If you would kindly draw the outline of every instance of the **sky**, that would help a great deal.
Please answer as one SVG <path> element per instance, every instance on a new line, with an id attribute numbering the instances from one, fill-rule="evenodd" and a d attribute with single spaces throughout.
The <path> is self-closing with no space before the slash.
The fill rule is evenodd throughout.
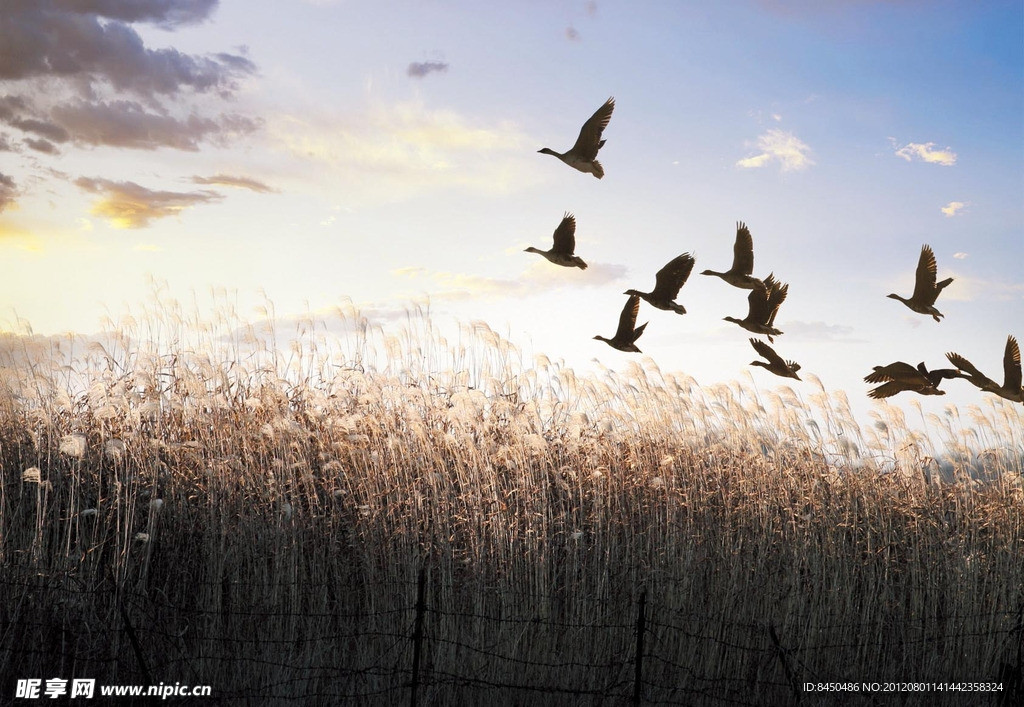
<path id="1" fill-rule="evenodd" d="M 656 271 L 674 256 L 691 251 L 696 269 L 678 297 L 689 313 L 682 316 L 642 306 L 638 323 L 651 322 L 637 345 L 663 370 L 693 376 L 702 385 L 752 378 L 758 388 L 771 389 L 784 381 L 748 364 L 756 358 L 749 335 L 723 316 L 744 317 L 747 292 L 697 273 L 729 267 L 737 220 L 745 222 L 754 236 L 755 276 L 771 273 L 791 287 L 777 318 L 776 351 L 866 408 L 871 367 L 899 360 L 947 366 L 945 351 L 957 351 L 1002 383 L 1002 354 L 1008 334 L 1024 341 L 1024 6 L 1018 1 L 951 2 L 942 0 L 735 0 L 734 2 L 612 2 L 612 0 L 482 3 L 456 0 L 365 2 L 359 0 L 6 0 L 0 13 L 0 331 L 87 335 L 160 292 L 202 310 L 214 306 L 210 291 L 229 291 L 243 316 L 262 317 L 267 299 L 284 326 L 312 311 L 329 329 L 335 307 L 349 302 L 386 330 L 401 328 L 406 310 L 419 301 L 440 322 L 484 322 L 522 348 L 526 364 L 539 353 L 580 371 L 623 368 L 641 355 L 618 352 L 591 337 L 613 335 L 627 288 L 651 289 Z M 542 146 L 564 151 L 575 142 L 580 126 L 611 95 L 617 102 L 600 155 L 606 175 L 601 181 L 537 152 Z M 941 278 L 955 278 L 938 300 L 941 324 L 885 296 L 892 291 L 909 297 L 922 244 L 931 244 Z M 522 249 L 550 247 L 553 231 L 567 210 L 576 215 L 576 252 L 591 265 L 586 271 L 558 267 Z M 948 396 L 923 398 L 905 393 L 890 402 L 927 411 L 981 403 L 985 396 L 965 381 L 945 381 Z"/>

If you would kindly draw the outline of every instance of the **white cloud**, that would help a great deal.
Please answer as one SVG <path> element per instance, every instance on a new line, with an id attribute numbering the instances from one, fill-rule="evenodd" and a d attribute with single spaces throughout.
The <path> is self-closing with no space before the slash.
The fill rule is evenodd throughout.
<path id="1" fill-rule="evenodd" d="M 940 209 L 943 214 L 947 217 L 953 217 L 959 212 L 967 206 L 967 203 L 958 201 L 952 201 Z"/>
<path id="2" fill-rule="evenodd" d="M 475 121 L 450 110 L 430 110 L 419 102 L 372 107 L 347 114 L 285 115 L 269 119 L 267 133 L 279 147 L 297 157 L 318 163 L 314 178 L 323 183 L 323 169 L 330 170 L 332 179 L 344 185 L 347 195 L 388 201 L 445 187 L 457 186 L 489 193 L 502 193 L 519 186 L 529 179 L 525 161 L 532 156 L 532 142 L 512 123 Z"/>
<path id="3" fill-rule="evenodd" d="M 956 259 L 961 260 L 969 258 L 969 254 L 964 252 L 957 252 L 952 256 Z"/>
<path id="4" fill-rule="evenodd" d="M 736 166 L 747 169 L 763 167 L 772 162 L 778 162 L 782 171 L 802 170 L 814 164 L 810 156 L 811 151 L 808 145 L 791 133 L 777 128 L 771 128 L 759 137 L 756 142 L 756 148 L 761 152 L 738 161 Z"/>
<path id="5" fill-rule="evenodd" d="M 934 142 L 927 143 L 909 143 L 895 150 L 895 154 L 909 162 L 917 159 L 929 163 L 950 166 L 956 163 L 957 154 L 948 147 L 936 151 Z"/>

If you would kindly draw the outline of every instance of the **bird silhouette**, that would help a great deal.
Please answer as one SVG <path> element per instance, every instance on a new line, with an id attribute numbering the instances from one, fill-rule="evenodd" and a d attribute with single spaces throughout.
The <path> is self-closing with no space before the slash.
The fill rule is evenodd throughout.
<path id="1" fill-rule="evenodd" d="M 654 289 L 648 293 L 640 292 L 634 289 L 626 290 L 624 294 L 639 297 L 658 309 L 675 312 L 679 314 L 686 314 L 685 308 L 674 301 L 683 285 L 691 274 L 695 261 L 692 255 L 687 252 L 670 261 L 656 273 L 656 281 Z"/>
<path id="2" fill-rule="evenodd" d="M 599 150 L 606 142 L 602 137 L 603 130 L 608 126 L 615 105 L 614 98 L 610 97 L 584 124 L 573 147 L 564 153 L 560 153 L 546 147 L 537 152 L 558 157 L 561 161 L 579 171 L 592 174 L 599 179 L 604 177 L 604 169 L 596 159 Z"/>
<path id="3" fill-rule="evenodd" d="M 873 366 L 873 372 L 864 377 L 865 382 L 883 384 L 868 392 L 869 397 L 880 399 L 889 397 L 908 390 L 923 395 L 944 395 L 945 391 L 939 390 L 937 386 L 944 379 L 963 377 L 956 369 L 938 369 L 929 371 L 923 361 L 916 367 L 898 360 L 886 366 Z"/>
<path id="4" fill-rule="evenodd" d="M 962 376 L 983 391 L 993 393 L 1014 402 L 1024 402 L 1024 390 L 1022 390 L 1022 374 L 1020 349 L 1015 338 L 1011 335 L 1007 339 L 1003 360 L 1004 374 L 1004 382 L 1001 386 L 983 374 L 972 364 L 962 356 L 956 353 L 946 353 L 947 358 L 958 370 L 962 372 Z"/>
<path id="5" fill-rule="evenodd" d="M 577 267 L 584 270 L 589 266 L 579 257 L 574 255 L 576 222 L 573 214 L 567 212 L 553 234 L 553 245 L 551 249 L 543 251 L 531 246 L 526 248 L 524 252 L 538 253 L 554 264 L 566 267 Z"/>
<path id="6" fill-rule="evenodd" d="M 886 296 L 902 302 L 914 312 L 931 315 L 938 322 L 944 315 L 935 308 L 934 304 L 941 291 L 952 282 L 952 277 L 936 283 L 937 266 L 935 256 L 930 246 L 923 244 L 916 272 L 915 286 L 912 296 L 908 299 L 894 293 Z"/>
<path id="7" fill-rule="evenodd" d="M 748 315 L 742 320 L 727 315 L 724 320 L 732 322 L 755 334 L 767 335 L 769 341 L 774 342 L 773 337 L 784 333 L 773 326 L 779 308 L 786 298 L 788 293 L 788 284 L 780 284 L 774 279 L 774 274 L 770 274 L 759 287 L 755 287 L 748 296 Z"/>
<path id="8" fill-rule="evenodd" d="M 763 367 L 770 372 L 782 377 L 786 377 L 801 380 L 796 372 L 801 368 L 800 364 L 790 361 L 783 360 L 775 351 L 771 346 L 759 340 L 751 338 L 749 341 L 758 354 L 767 360 L 767 362 L 759 360 L 752 361 L 750 365 Z"/>
<path id="9" fill-rule="evenodd" d="M 648 323 L 635 328 L 635 325 L 639 309 L 640 296 L 631 295 L 624 306 L 620 316 L 617 330 L 613 338 L 609 339 L 599 335 L 593 336 L 595 340 L 603 341 L 619 351 L 643 353 L 634 343 L 642 334 Z"/>
<path id="10" fill-rule="evenodd" d="M 754 262 L 752 236 L 749 230 L 743 222 L 738 222 L 734 247 L 734 258 L 731 268 L 724 272 L 718 272 L 709 269 L 702 271 L 701 275 L 711 275 L 719 277 L 729 284 L 742 289 L 754 289 L 763 284 L 761 280 L 752 276 Z"/>

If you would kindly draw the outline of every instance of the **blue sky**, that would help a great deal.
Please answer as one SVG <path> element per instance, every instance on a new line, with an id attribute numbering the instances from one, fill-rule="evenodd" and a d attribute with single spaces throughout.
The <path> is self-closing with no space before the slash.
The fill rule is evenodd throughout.
<path id="1" fill-rule="evenodd" d="M 747 332 L 721 319 L 746 313 L 746 293 L 697 272 L 728 267 L 736 221 L 745 221 L 755 237 L 755 276 L 773 271 L 791 290 L 778 316 L 777 352 L 867 406 L 863 374 L 894 359 L 945 366 L 944 352 L 956 349 L 996 379 L 1007 334 L 1024 337 L 1024 14 L 1020 2 L 750 0 L 746 2 L 427 2 L 147 0 L 13 1 L 0 22 L 0 109 L 0 325 L 17 330 L 20 316 L 38 333 L 96 332 L 105 313 L 115 316 L 149 297 L 151 277 L 167 283 L 167 293 L 187 303 L 216 286 L 235 291 L 243 314 L 254 316 L 265 292 L 285 319 L 350 300 L 388 328 L 412 301 L 428 297 L 438 321 L 483 321 L 525 348 L 583 371 L 599 364 L 618 369 L 632 358 L 590 338 L 613 333 L 626 288 L 650 289 L 656 269 L 681 252 L 694 252 L 698 265 L 678 298 L 690 312 L 683 317 L 642 307 L 639 321 L 651 322 L 638 344 L 663 370 L 687 372 L 703 384 L 743 378 L 754 355 Z M 607 174 L 603 181 L 574 171 L 536 150 L 569 148 L 583 121 L 611 95 L 617 102 L 600 158 Z M 885 294 L 910 294 L 921 244 L 934 247 L 941 277 L 956 278 L 938 301 L 943 323 L 915 314 Z M 577 215 L 577 253 L 592 265 L 586 272 L 557 268 L 522 248 L 549 246 L 552 232 L 567 209 Z M 963 381 L 949 381 L 947 397 L 919 400 L 928 410 L 982 402 L 982 394 Z M 773 388 L 780 380 L 753 368 L 758 387 Z"/>

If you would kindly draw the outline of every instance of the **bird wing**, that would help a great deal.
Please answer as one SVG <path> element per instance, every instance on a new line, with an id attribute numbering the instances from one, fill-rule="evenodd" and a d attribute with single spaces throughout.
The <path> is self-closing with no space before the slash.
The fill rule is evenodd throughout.
<path id="1" fill-rule="evenodd" d="M 754 287 L 748 296 L 748 314 L 747 319 L 758 323 L 765 324 L 770 316 L 769 301 L 769 297 L 771 289 L 767 284 L 767 279 L 766 284 L 760 287 Z"/>
<path id="2" fill-rule="evenodd" d="M 615 105 L 614 98 L 610 97 L 583 125 L 576 142 L 570 151 L 581 159 L 589 161 L 595 159 L 600 148 L 603 143 L 601 137 L 610 120 Z"/>
<path id="3" fill-rule="evenodd" d="M 750 232 L 743 222 L 737 222 L 737 228 L 736 239 L 734 245 L 734 259 L 731 271 L 742 274 L 751 275 L 753 270 L 754 262 L 752 237 Z"/>
<path id="4" fill-rule="evenodd" d="M 788 282 L 787 284 L 777 285 L 770 290 L 767 303 L 769 315 L 766 323 L 769 327 L 774 326 L 774 322 L 779 308 L 786 298 L 788 294 Z"/>
<path id="5" fill-rule="evenodd" d="M 907 363 L 901 361 L 897 361 L 886 366 L 878 366 L 874 367 L 874 372 L 865 377 L 864 381 L 870 383 L 881 383 L 889 381 L 895 381 L 907 383 L 922 384 L 928 385 L 930 382 L 918 369 Z"/>
<path id="6" fill-rule="evenodd" d="M 694 266 L 695 260 L 691 254 L 685 253 L 668 262 L 656 275 L 656 284 L 652 294 L 659 298 L 664 298 L 668 300 L 674 300 L 678 294 L 682 286 L 687 280 Z"/>
<path id="7" fill-rule="evenodd" d="M 912 387 L 901 381 L 890 381 L 869 391 L 868 396 L 874 399 L 881 399 L 890 397 L 900 392 L 912 389 Z"/>
<path id="8" fill-rule="evenodd" d="M 1015 338 L 1012 335 L 1008 337 L 1003 361 L 1004 369 L 1004 387 L 1011 391 L 1017 391 L 1021 390 L 1022 380 L 1021 356 L 1019 347 Z"/>
<path id="9" fill-rule="evenodd" d="M 566 212 L 561 222 L 554 232 L 553 237 L 553 251 L 568 255 L 574 254 L 576 221 L 572 213 Z"/>
<path id="10" fill-rule="evenodd" d="M 630 295 L 627 300 L 620 315 L 619 323 L 615 337 L 616 339 L 628 341 L 634 339 L 634 329 L 639 310 L 640 297 L 636 295 Z"/>
<path id="11" fill-rule="evenodd" d="M 938 294 L 935 287 L 937 268 L 935 256 L 930 246 L 923 244 L 916 272 L 915 286 L 912 298 L 922 303 L 933 304 Z"/>
<path id="12" fill-rule="evenodd" d="M 979 388 L 987 385 L 998 387 L 993 381 L 983 374 L 969 361 L 957 353 L 951 352 L 946 354 L 948 360 L 958 369 L 967 373 L 970 381 Z"/>
<path id="13" fill-rule="evenodd" d="M 779 356 L 771 346 L 758 339 L 751 338 L 749 341 L 758 354 L 773 364 L 781 366 L 787 366 L 786 362 Z"/>

